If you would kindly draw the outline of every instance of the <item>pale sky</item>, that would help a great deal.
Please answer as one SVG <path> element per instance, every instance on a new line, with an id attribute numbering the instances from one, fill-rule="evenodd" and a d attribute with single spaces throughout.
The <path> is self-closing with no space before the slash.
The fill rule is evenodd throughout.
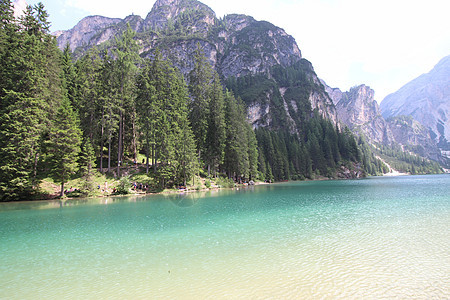
<path id="1" fill-rule="evenodd" d="M 450 1 L 444 0 L 286 0 L 203 0 L 220 18 L 226 14 L 237 13 L 249 15 L 258 20 L 266 20 L 283 29 L 295 38 L 304 58 L 308 59 L 313 65 L 318 76 L 326 81 L 328 85 L 345 91 L 356 85 L 365 84 L 375 90 L 375 98 L 379 103 L 388 94 L 394 92 L 408 82 L 422 74 L 428 72 L 444 57 L 450 54 Z M 90 15 L 98 15 L 123 18 L 133 13 L 145 18 L 156 0 L 41 0 L 49 13 L 52 24 L 51 31 L 70 29 L 84 17 Z M 28 0 L 29 5 L 40 1 Z"/>

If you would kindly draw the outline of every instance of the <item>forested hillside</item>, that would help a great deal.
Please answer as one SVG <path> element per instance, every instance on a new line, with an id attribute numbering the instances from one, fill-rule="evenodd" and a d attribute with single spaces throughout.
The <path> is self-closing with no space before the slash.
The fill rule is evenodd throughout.
<path id="1" fill-rule="evenodd" d="M 92 188 L 89 183 L 95 172 L 106 173 L 117 178 L 121 178 L 124 165 L 137 165 L 140 157 L 144 156 L 145 172 L 153 185 L 162 188 L 189 184 L 198 175 L 214 178 L 220 176 L 239 182 L 254 180 L 280 180 L 313 178 L 317 176 L 338 177 L 364 177 L 364 159 L 368 154 L 362 153 L 353 135 L 347 130 L 341 129 L 323 116 L 309 101 L 317 86 L 310 74 L 312 69 L 306 61 L 301 61 L 288 68 L 273 66 L 272 77 L 252 75 L 227 80 L 229 89 L 224 88 L 220 76 L 207 59 L 200 43 L 192 51 L 192 67 L 185 76 L 157 49 L 152 49 L 152 55 L 142 58 L 142 49 L 130 25 L 106 48 L 92 47 L 75 61 L 68 45 L 61 51 L 48 31 L 47 14 L 42 4 L 28 7 L 25 16 L 19 20 L 14 19 L 10 2 L 2 0 L 0 32 L 0 98 L 0 153 L 2 160 L 0 171 L 0 199 L 4 201 L 24 199 L 39 193 L 39 182 L 48 176 L 59 184 L 62 197 L 65 184 L 73 176 L 83 178 L 86 190 Z M 255 132 L 247 117 L 247 105 L 258 99 L 258 93 L 272 92 L 269 126 L 259 126 Z M 286 99 L 289 99 L 288 114 L 285 109 Z M 284 89 L 280 93 L 280 81 Z"/>

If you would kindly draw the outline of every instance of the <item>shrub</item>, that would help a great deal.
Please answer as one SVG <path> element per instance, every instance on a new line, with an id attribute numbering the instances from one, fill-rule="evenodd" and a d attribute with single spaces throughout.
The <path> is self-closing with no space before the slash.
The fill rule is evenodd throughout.
<path id="1" fill-rule="evenodd" d="M 208 190 L 211 186 L 211 184 L 210 180 L 206 179 L 208 180 L 205 180 L 205 185 L 207 189 L 208 187 Z"/>
<path id="2" fill-rule="evenodd" d="M 232 179 L 224 178 L 219 178 L 217 181 L 217 185 L 221 188 L 230 188 L 234 187 L 235 184 L 233 180 Z"/>
<path id="3" fill-rule="evenodd" d="M 128 176 L 125 176 L 121 178 L 118 185 L 116 189 L 116 194 L 128 194 L 129 192 L 129 188 L 131 184 L 130 180 Z"/>

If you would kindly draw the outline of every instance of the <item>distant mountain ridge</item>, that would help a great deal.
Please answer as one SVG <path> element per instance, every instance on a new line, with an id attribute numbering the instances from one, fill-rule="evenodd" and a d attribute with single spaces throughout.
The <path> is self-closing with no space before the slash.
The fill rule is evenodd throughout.
<path id="1" fill-rule="evenodd" d="M 365 85 L 362 85 L 351 88 L 349 92 L 343 92 L 337 88 L 332 88 L 328 86 L 322 81 L 328 94 L 330 95 L 336 107 L 339 121 L 343 123 L 358 135 L 363 135 L 372 144 L 390 146 L 399 145 L 406 150 L 411 151 L 412 150 L 419 155 L 442 163 L 446 163 L 440 152 L 436 142 L 433 139 L 428 129 L 410 116 L 403 116 L 391 117 L 386 120 L 382 115 L 378 104 L 374 97 L 374 90 Z"/>
<path id="2" fill-rule="evenodd" d="M 422 75 L 405 85 L 396 92 L 387 96 L 381 103 L 381 107 L 382 115 L 386 118 L 404 115 L 411 116 L 429 129 L 433 139 L 443 149 L 450 150 L 450 56 L 446 56 L 428 73 Z"/>

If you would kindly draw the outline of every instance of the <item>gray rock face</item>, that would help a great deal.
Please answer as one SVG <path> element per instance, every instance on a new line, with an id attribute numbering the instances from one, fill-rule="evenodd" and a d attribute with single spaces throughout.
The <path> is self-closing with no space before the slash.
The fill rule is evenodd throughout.
<path id="1" fill-rule="evenodd" d="M 183 16 L 183 13 L 197 11 L 202 12 L 201 18 L 195 20 L 195 26 L 191 27 L 192 32 L 203 32 L 207 31 L 209 25 L 213 25 L 216 17 L 214 11 L 204 4 L 195 0 L 157 0 L 152 9 L 148 14 L 144 22 L 144 29 L 154 29 L 152 30 L 164 29 L 168 24 L 170 20 L 173 24 L 177 21 L 179 17 Z"/>
<path id="2" fill-rule="evenodd" d="M 175 65 L 185 73 L 189 68 L 192 53 L 196 48 L 196 44 L 200 43 L 211 63 L 224 78 L 266 72 L 271 67 L 277 64 L 287 66 L 301 59 L 301 53 L 294 39 L 283 30 L 267 22 L 257 21 L 251 17 L 243 15 L 228 15 L 222 20 L 217 19 L 214 12 L 207 6 L 195 0 L 158 0 L 144 20 L 138 16 L 129 16 L 125 20 L 94 16 L 86 17 L 70 30 L 52 33 L 57 37 L 58 45 L 61 49 L 69 42 L 72 51 L 76 50 L 82 53 L 91 47 L 112 39 L 126 28 L 126 23 L 130 23 L 132 28 L 138 33 L 137 38 L 142 47 L 141 55 L 145 57 L 150 55 L 155 48 L 159 48 L 166 57 L 170 57 Z"/>
<path id="3" fill-rule="evenodd" d="M 342 92 L 338 89 L 325 86 L 328 93 L 336 106 L 338 117 L 338 119 L 349 127 L 354 133 L 363 133 L 372 143 L 376 143 L 388 145 L 395 141 L 387 123 L 381 115 L 378 104 L 374 99 L 374 90 L 367 86 L 363 85 L 351 88 L 348 92 Z"/>
<path id="4" fill-rule="evenodd" d="M 69 44 L 72 51 L 79 47 L 93 46 L 98 45 L 114 37 L 116 32 L 113 30 L 113 26 L 121 22 L 121 19 L 98 16 L 89 16 L 84 18 L 73 28 L 67 31 L 60 31 L 53 33 L 57 38 L 57 41 L 60 48 L 64 48 L 66 44 Z"/>
<path id="5" fill-rule="evenodd" d="M 343 96 L 343 92 L 338 88 L 335 88 L 329 87 L 322 79 L 320 80 L 325 89 L 325 90 L 331 99 L 334 105 L 338 105 L 336 104 L 341 100 Z"/>
<path id="6" fill-rule="evenodd" d="M 422 75 L 410 82 L 394 93 L 387 96 L 381 103 L 382 114 L 386 118 L 394 116 L 407 115 L 411 116 L 430 130 L 432 137 L 439 145 L 442 148 L 450 150 L 450 144 L 447 142 L 450 141 L 450 55 L 440 61 L 429 73 Z"/>
<path id="7" fill-rule="evenodd" d="M 363 134 L 371 144 L 391 145 L 398 144 L 406 151 L 413 151 L 422 156 L 442 163 L 446 163 L 442 156 L 436 143 L 432 138 L 428 129 L 410 116 L 389 117 L 386 121 L 381 114 L 378 104 L 374 99 L 374 91 L 367 86 L 363 85 L 354 87 L 347 92 L 342 92 L 338 89 L 329 87 L 322 81 L 328 94 L 329 94 L 336 106 L 339 121 L 345 124 L 356 134 Z"/>
<path id="8" fill-rule="evenodd" d="M 391 117 L 387 121 L 389 127 L 393 135 L 395 141 L 400 144 L 414 149 L 414 152 L 424 157 L 443 163 L 445 162 L 442 157 L 438 147 L 431 137 L 428 129 L 410 116 Z"/>

